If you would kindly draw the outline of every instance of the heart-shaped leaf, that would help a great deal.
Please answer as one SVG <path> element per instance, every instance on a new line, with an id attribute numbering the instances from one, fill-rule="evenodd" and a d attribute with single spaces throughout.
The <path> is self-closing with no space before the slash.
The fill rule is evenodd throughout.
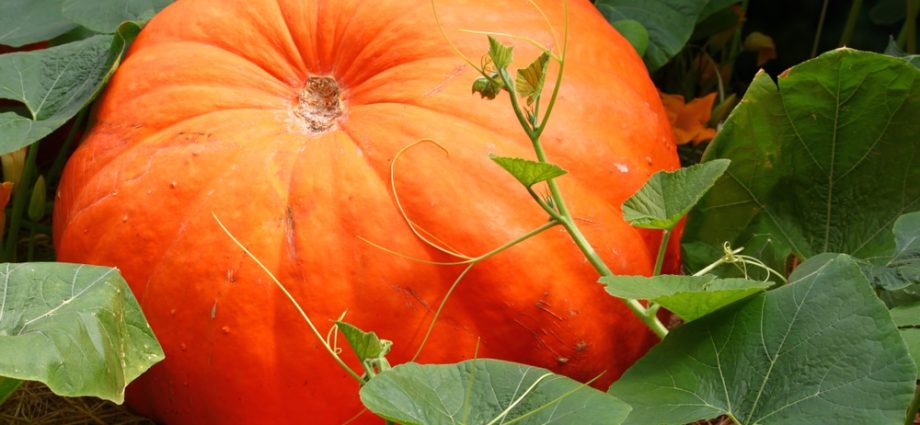
<path id="1" fill-rule="evenodd" d="M 688 243 L 701 242 L 718 247 L 727 241 L 734 247 L 742 246 L 776 270 L 784 270 L 789 256 L 807 258 L 822 252 L 844 252 L 863 259 L 888 254 L 894 245 L 889 233 L 897 217 L 920 207 L 920 137 L 920 70 L 899 59 L 879 54 L 840 48 L 791 69 L 780 76 L 777 86 L 765 72 L 757 75 L 745 95 L 707 151 L 703 159 L 727 158 L 733 160 L 726 174 L 689 215 L 684 241 Z M 711 258 L 687 258 L 690 271 L 711 263 Z"/>
<path id="2" fill-rule="evenodd" d="M 65 123 L 96 97 L 118 64 L 129 42 L 137 35 L 139 29 L 135 24 L 125 23 L 115 35 L 98 35 L 86 39 L 39 51 L 13 53 L 0 56 L 0 98 L 23 102 L 27 110 L 27 116 L 15 112 L 0 112 L 0 153 L 6 153 L 34 143 Z"/>
<path id="3" fill-rule="evenodd" d="M 732 417 L 741 425 L 806 424 L 901 424 L 915 388 L 916 368 L 887 309 L 876 296 L 858 266 L 849 256 L 828 254 L 804 262 L 791 277 L 791 283 L 677 328 L 613 384 L 609 392 L 633 406 L 626 424 L 683 424 L 724 415 Z"/>
<path id="4" fill-rule="evenodd" d="M 67 396 L 95 396 L 119 403 L 123 401 L 125 386 L 154 364 L 163 359 L 164 355 L 131 291 L 116 269 L 101 267 L 60 263 L 23 263 L 19 264 L 0 264 L 0 376 L 23 380 L 41 381 L 57 394 Z"/>

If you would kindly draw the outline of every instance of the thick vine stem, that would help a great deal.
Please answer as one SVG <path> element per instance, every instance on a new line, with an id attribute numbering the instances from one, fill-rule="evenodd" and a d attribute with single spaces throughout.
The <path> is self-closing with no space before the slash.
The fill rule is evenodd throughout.
<path id="1" fill-rule="evenodd" d="M 613 273 L 599 255 L 575 223 L 558 186 L 554 179 L 548 179 L 546 183 L 550 191 L 554 206 L 550 207 L 546 202 L 537 202 L 552 218 L 563 226 L 589 262 L 601 276 L 611 276 Z M 527 134 L 532 144 L 539 162 L 547 163 L 546 156 L 540 140 L 540 136 L 546 124 L 548 115 L 551 110 L 551 106 L 547 108 L 540 127 L 534 128 L 530 125 L 520 105 L 514 83 L 506 69 L 499 69 L 498 74 L 501 79 L 505 89 L 509 94 L 513 110 L 521 126 Z M 636 299 L 622 299 L 627 307 L 654 333 L 660 338 L 666 336 L 668 331 L 655 314 L 651 312 Z M 550 104 L 555 100 L 561 80 L 557 78 Z M 532 189 L 528 188 L 532 196 L 534 196 Z M 563 52 L 562 56 L 564 64 L 565 55 Z M 656 264 L 656 269 L 660 269 L 660 265 Z M 660 257 L 656 262 L 661 262 Z"/>

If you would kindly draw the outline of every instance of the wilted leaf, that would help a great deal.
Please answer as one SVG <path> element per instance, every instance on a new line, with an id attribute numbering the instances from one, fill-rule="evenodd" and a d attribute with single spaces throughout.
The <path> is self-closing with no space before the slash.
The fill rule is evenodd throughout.
<path id="1" fill-rule="evenodd" d="M 517 72 L 515 87 L 518 95 L 526 99 L 528 106 L 531 106 L 540 95 L 542 91 L 545 79 L 549 57 L 548 53 L 544 52 L 533 62 L 527 68 L 519 69 Z"/>
<path id="2" fill-rule="evenodd" d="M 756 31 L 749 34 L 745 39 L 743 45 L 745 50 L 757 53 L 757 66 L 761 66 L 770 60 L 777 58 L 776 48 L 772 38 L 762 33 Z"/>

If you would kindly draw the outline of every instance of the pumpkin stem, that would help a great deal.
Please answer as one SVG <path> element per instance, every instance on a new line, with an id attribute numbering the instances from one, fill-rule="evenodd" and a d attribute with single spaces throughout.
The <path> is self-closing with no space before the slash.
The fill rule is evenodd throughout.
<path id="1" fill-rule="evenodd" d="M 344 108 L 340 89 L 334 78 L 326 76 L 310 76 L 299 96 L 298 101 L 293 110 L 294 115 L 304 122 L 307 132 L 313 135 L 322 134 L 335 127 L 337 119 L 343 114 Z"/>

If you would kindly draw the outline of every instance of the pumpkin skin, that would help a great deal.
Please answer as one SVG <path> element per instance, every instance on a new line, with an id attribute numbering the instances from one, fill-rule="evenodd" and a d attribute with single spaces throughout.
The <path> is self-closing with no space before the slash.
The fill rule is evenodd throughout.
<path id="1" fill-rule="evenodd" d="M 514 179 L 489 160 L 488 154 L 533 158 L 531 145 L 517 125 L 505 94 L 491 102 L 469 92 L 476 73 L 444 42 L 428 0 L 181 0 L 166 8 L 146 26 L 112 80 L 96 112 L 94 126 L 66 167 L 57 195 L 54 234 L 59 260 L 118 266 L 135 293 L 168 356 L 129 388 L 129 404 L 166 424 L 342 423 L 361 412 L 357 384 L 334 363 L 274 284 L 217 226 L 215 214 L 291 291 L 322 332 L 346 310 L 347 321 L 395 342 L 389 359 L 395 364 L 411 360 L 442 297 L 462 267 L 423 264 L 371 246 L 369 240 L 401 254 L 433 261 L 455 260 L 414 237 L 395 205 L 389 179 L 390 164 L 398 150 L 420 139 L 435 139 L 449 154 L 428 143 L 409 149 L 399 160 L 394 186 L 410 220 L 454 249 L 469 255 L 482 254 L 545 223 L 547 217 Z M 604 389 L 656 340 L 620 302 L 605 294 L 595 272 L 558 226 L 475 266 L 451 297 L 418 361 L 429 363 L 453 362 L 477 356 L 508 359 L 548 368 L 584 381 L 605 372 L 595 385 Z M 569 1 L 569 55 L 560 96 L 543 141 L 549 159 L 570 172 L 557 181 L 584 232 L 616 274 L 650 274 L 660 235 L 630 227 L 622 219 L 619 205 L 655 171 L 679 166 L 670 127 L 640 58 L 587 1 Z M 464 28 L 514 33 L 551 45 L 553 40 L 542 17 L 524 2 L 438 0 L 437 11 L 445 30 L 461 51 L 477 62 L 488 46 L 484 36 L 457 31 Z M 304 123 L 303 94 L 310 77 L 332 77 L 340 88 L 342 112 L 324 132 Z M 537 1 L 560 34 L 565 20 L 561 1 Z M 515 42 L 515 68 L 525 67 L 539 52 L 527 43 Z M 367 412 L 353 423 L 380 423 Z M 346 347 L 343 358 L 360 369 Z"/>

